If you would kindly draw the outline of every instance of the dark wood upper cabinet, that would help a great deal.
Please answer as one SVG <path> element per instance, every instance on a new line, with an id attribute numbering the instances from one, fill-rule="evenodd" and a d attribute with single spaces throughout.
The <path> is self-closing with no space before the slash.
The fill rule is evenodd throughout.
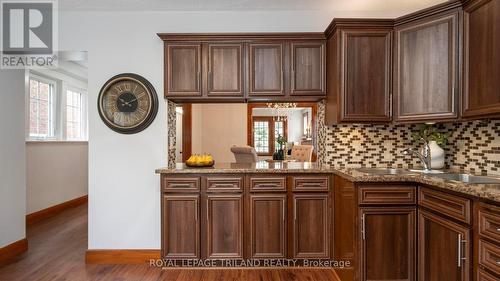
<path id="1" fill-rule="evenodd" d="M 290 46 L 291 50 L 291 89 L 290 91 L 291 95 L 316 95 L 320 96 L 326 94 L 325 87 L 325 51 L 326 47 L 324 42 L 292 42 Z"/>
<path id="2" fill-rule="evenodd" d="M 250 238 L 250 258 L 286 258 L 286 223 L 287 219 L 286 212 L 286 195 L 278 194 L 265 195 L 251 194 L 249 198 L 250 202 Z"/>
<path id="3" fill-rule="evenodd" d="M 344 122 L 391 122 L 391 106 L 392 36 L 392 21 L 359 22 L 364 26 L 343 28 L 341 23 L 333 23 L 339 25 L 329 39 L 327 56 L 329 56 L 327 64 L 328 72 L 328 88 L 326 122 L 329 125 Z"/>
<path id="4" fill-rule="evenodd" d="M 342 39 L 343 54 L 342 58 L 344 74 L 342 80 L 344 84 L 341 94 L 341 99 L 343 107 L 341 109 L 341 121 L 391 121 L 390 104 L 391 89 L 390 85 L 391 69 L 391 31 L 368 31 L 360 30 L 358 31 L 343 31 L 341 35 Z"/>
<path id="5" fill-rule="evenodd" d="M 494 0 L 474 0 L 467 2 L 464 8 L 464 66 L 463 103 L 462 116 L 466 118 L 500 116 L 500 81 L 499 77 L 500 69 L 500 1 Z"/>
<path id="6" fill-rule="evenodd" d="M 162 223 L 162 258 L 175 259 L 200 258 L 200 240 L 199 217 L 199 195 L 172 195 L 168 194 L 162 196 L 162 219 L 164 220 Z"/>
<path id="7" fill-rule="evenodd" d="M 242 57 L 243 49 L 243 44 L 214 44 L 210 43 L 207 45 L 208 59 L 207 88 L 207 96 L 238 96 L 243 97 L 244 92 L 243 89 L 243 61 Z"/>
<path id="8" fill-rule="evenodd" d="M 166 68 L 165 73 L 165 86 L 166 88 L 165 97 L 197 97 L 202 95 L 201 58 L 201 44 L 165 44 L 165 64 Z"/>
<path id="9" fill-rule="evenodd" d="M 459 30 L 460 12 L 458 8 L 440 14 L 404 24 L 395 27 L 394 97 L 395 121 L 416 121 L 449 120 L 458 118 L 459 76 Z"/>
<path id="10" fill-rule="evenodd" d="M 360 209 L 361 241 L 361 280 L 416 280 L 415 274 L 416 244 L 416 206 L 409 206 L 407 207 L 369 207 Z"/>
<path id="11" fill-rule="evenodd" d="M 293 237 L 293 258 L 328 258 L 330 245 L 329 240 L 329 231 L 328 200 L 329 194 L 293 194 L 293 226 L 294 230 Z"/>
<path id="12" fill-rule="evenodd" d="M 157 34 L 164 41 L 165 51 L 165 98 L 177 103 L 194 102 L 200 103 L 209 102 L 251 102 L 256 101 L 263 102 L 267 101 L 280 102 L 315 102 L 323 99 L 326 95 L 327 72 L 326 65 L 327 52 L 326 47 L 326 38 L 323 32 L 309 33 L 269 33 L 185 34 Z"/>
<path id="13" fill-rule="evenodd" d="M 285 95 L 284 88 L 284 43 L 269 43 L 261 44 L 249 43 L 249 96 L 264 96 Z"/>
<path id="14" fill-rule="evenodd" d="M 471 263 L 470 256 L 470 231 L 468 228 L 437 215 L 433 214 L 422 209 L 419 209 L 418 232 L 419 241 L 418 252 L 418 275 L 420 281 L 443 280 L 447 280 L 470 281 L 470 269 Z"/>
<path id="15" fill-rule="evenodd" d="M 208 194 L 206 200 L 207 215 L 205 228 L 207 232 L 206 234 L 207 258 L 211 259 L 228 258 L 238 259 L 243 258 L 243 194 L 218 194 L 216 195 Z"/>

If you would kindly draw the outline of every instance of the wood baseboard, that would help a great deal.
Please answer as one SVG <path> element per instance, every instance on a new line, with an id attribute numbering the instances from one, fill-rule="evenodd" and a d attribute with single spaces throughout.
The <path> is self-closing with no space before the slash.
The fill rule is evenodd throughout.
<path id="1" fill-rule="evenodd" d="M 28 226 L 39 221 L 52 217 L 67 209 L 79 206 L 88 202 L 88 195 L 80 197 L 48 208 L 26 215 L 26 225 Z"/>
<path id="2" fill-rule="evenodd" d="M 139 264 L 148 263 L 152 259 L 160 259 L 160 250 L 86 250 L 86 263 L 89 264 Z"/>
<path id="3" fill-rule="evenodd" d="M 4 247 L 0 248 L 0 264 L 4 263 L 10 259 L 15 257 L 27 251 L 28 249 L 28 240 L 25 238 L 15 242 Z"/>

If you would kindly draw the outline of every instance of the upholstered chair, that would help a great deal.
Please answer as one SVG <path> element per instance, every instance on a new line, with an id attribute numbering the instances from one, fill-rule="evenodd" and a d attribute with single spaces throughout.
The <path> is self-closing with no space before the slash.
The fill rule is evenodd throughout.
<path id="1" fill-rule="evenodd" d="M 312 160 L 313 145 L 294 145 L 292 148 L 291 154 L 291 158 L 297 161 L 302 162 L 311 162 Z"/>
<path id="2" fill-rule="evenodd" d="M 258 156 L 256 152 L 255 148 L 248 146 L 234 146 L 230 149 L 234 156 L 237 164 L 238 163 L 253 163 L 258 162 Z"/>

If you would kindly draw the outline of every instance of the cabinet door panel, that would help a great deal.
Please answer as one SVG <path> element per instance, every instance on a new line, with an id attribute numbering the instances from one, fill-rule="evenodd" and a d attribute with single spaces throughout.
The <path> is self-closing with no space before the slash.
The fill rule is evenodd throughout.
<path id="1" fill-rule="evenodd" d="M 199 96 L 202 94 L 201 89 L 201 44 L 166 44 L 166 61 L 167 67 L 166 76 L 166 96 Z"/>
<path id="2" fill-rule="evenodd" d="M 434 281 L 448 280 L 453 281 L 458 280 L 469 281 L 469 269 L 471 265 L 470 258 L 470 230 L 467 228 L 436 215 L 430 213 L 419 208 L 418 234 L 419 240 L 418 259 L 418 272 L 419 280 L 424 281 Z"/>
<path id="3" fill-rule="evenodd" d="M 291 43 L 291 65 L 292 69 L 291 78 L 291 95 L 324 95 L 325 93 L 325 47 L 325 43 Z"/>
<path id="4" fill-rule="evenodd" d="M 285 231 L 286 227 L 286 195 L 250 195 L 250 236 L 251 258 L 285 258 L 286 256 L 285 250 L 286 244 L 286 235 Z"/>
<path id="5" fill-rule="evenodd" d="M 333 200 L 333 228 L 332 232 L 333 248 L 332 259 L 337 260 L 350 261 L 350 266 L 343 269 L 334 269 L 342 280 L 356 280 L 354 276 L 358 278 L 358 256 L 359 256 L 357 235 L 358 222 L 357 215 L 358 206 L 356 200 L 356 189 L 355 184 L 339 176 L 334 176 Z"/>
<path id="6" fill-rule="evenodd" d="M 294 204 L 294 218 L 293 222 L 294 230 L 294 258 L 329 258 L 329 242 L 328 227 L 329 223 L 328 208 L 328 194 L 293 194 Z"/>
<path id="7" fill-rule="evenodd" d="M 462 116 L 467 117 L 496 116 L 500 116 L 500 80 L 498 74 L 500 71 L 500 38 L 500 2 L 495 0 L 477 0 L 475 1 L 470 1 L 464 10 L 464 92 L 463 109 Z"/>
<path id="8" fill-rule="evenodd" d="M 395 77 L 396 117 L 398 121 L 433 120 L 458 118 L 457 110 L 458 90 L 457 80 L 458 72 L 458 11 L 452 14 L 444 15 L 431 20 L 427 19 L 423 22 L 412 23 L 396 29 L 396 73 Z"/>
<path id="9" fill-rule="evenodd" d="M 243 206 L 242 195 L 207 195 L 207 224 L 206 228 L 207 232 L 207 258 L 243 258 Z"/>
<path id="10" fill-rule="evenodd" d="M 208 47 L 208 96 L 243 96 L 242 79 L 242 44 L 209 44 Z"/>
<path id="11" fill-rule="evenodd" d="M 341 90 L 341 99 L 342 103 L 341 112 L 341 121 L 391 121 L 390 105 L 391 91 L 390 83 L 391 63 L 391 31 L 342 31 L 342 61 L 343 69 L 342 73 L 343 87 Z"/>
<path id="12" fill-rule="evenodd" d="M 360 210 L 362 230 L 361 236 L 362 246 L 362 280 L 415 280 L 415 249 L 416 207 L 385 207 L 383 208 L 363 208 Z"/>
<path id="13" fill-rule="evenodd" d="M 199 243 L 200 239 L 199 232 L 199 195 L 163 195 L 162 208 L 162 217 L 163 221 L 162 226 L 163 237 L 162 242 L 162 257 L 170 259 L 195 258 L 199 258 Z"/>
<path id="14" fill-rule="evenodd" d="M 283 60 L 283 44 L 250 44 L 249 51 L 250 54 L 249 59 L 249 82 L 250 84 L 249 95 L 284 95 L 283 85 L 284 87 Z"/>

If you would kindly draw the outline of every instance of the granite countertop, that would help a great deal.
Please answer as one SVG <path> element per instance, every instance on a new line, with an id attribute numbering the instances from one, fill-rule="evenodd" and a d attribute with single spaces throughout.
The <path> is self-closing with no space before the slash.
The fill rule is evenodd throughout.
<path id="1" fill-rule="evenodd" d="M 216 174 L 225 173 L 330 173 L 332 172 L 329 166 L 316 163 L 306 162 L 271 162 L 262 161 L 255 163 L 217 163 L 212 167 L 189 167 L 182 163 L 177 163 L 175 168 L 161 168 L 154 171 L 158 174 L 174 174 L 179 173 L 183 174 L 188 173 L 199 174 L 218 173 Z"/>
<path id="2" fill-rule="evenodd" d="M 487 199 L 495 202 L 500 203 L 500 184 L 473 184 L 450 180 L 448 180 L 430 175 L 431 174 L 414 173 L 391 175 L 379 175 L 358 171 L 357 168 L 332 168 L 331 171 L 335 174 L 354 182 L 413 182 L 437 187 L 465 194 L 480 198 Z M 448 170 L 444 173 L 462 173 L 465 171 Z"/>
<path id="3" fill-rule="evenodd" d="M 234 163 L 216 163 L 215 166 L 207 168 L 192 168 L 182 164 L 176 164 L 176 168 L 163 168 L 155 170 L 157 174 L 202 174 L 241 173 L 330 173 L 335 174 L 354 182 L 413 182 L 437 187 L 489 200 L 500 203 L 500 184 L 472 184 L 439 178 L 428 174 L 417 173 L 413 173 L 390 175 L 382 175 L 359 171 L 357 168 L 350 168 L 332 167 L 315 163 L 301 162 L 270 162 L 263 161 L 252 164 Z M 444 171 L 447 172 L 460 172 L 458 171 Z"/>

